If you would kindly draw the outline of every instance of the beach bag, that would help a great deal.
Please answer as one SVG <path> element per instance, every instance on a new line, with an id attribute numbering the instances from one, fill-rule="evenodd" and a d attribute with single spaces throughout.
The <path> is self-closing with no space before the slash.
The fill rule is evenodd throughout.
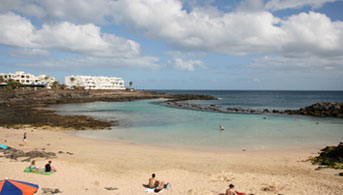
<path id="1" fill-rule="evenodd" d="M 168 183 L 164 185 L 164 188 L 168 190 L 169 189 L 171 188 L 171 185 Z"/>

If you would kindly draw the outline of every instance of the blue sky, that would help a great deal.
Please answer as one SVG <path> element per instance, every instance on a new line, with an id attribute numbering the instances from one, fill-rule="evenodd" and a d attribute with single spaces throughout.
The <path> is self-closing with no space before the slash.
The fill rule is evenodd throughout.
<path id="1" fill-rule="evenodd" d="M 131 80 L 137 89 L 238 89 L 269 90 L 343 90 L 343 5 L 343 0 L 203 0 L 84 0 L 0 0 L 0 68 L 3 73 L 22 71 L 37 75 L 42 74 L 53 76 L 63 84 L 65 76 L 74 75 L 114 76 L 123 78 L 127 84 Z"/>

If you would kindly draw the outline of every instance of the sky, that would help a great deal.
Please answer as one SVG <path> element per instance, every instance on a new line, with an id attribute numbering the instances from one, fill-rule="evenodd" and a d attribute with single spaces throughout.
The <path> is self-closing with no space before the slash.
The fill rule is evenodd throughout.
<path id="1" fill-rule="evenodd" d="M 36 75 L 43 74 L 55 77 L 59 82 L 64 83 L 64 76 L 77 75 L 107 76 L 123 78 L 127 86 L 131 80 L 135 89 L 190 89 L 255 90 L 343 90 L 343 0 L 133 0 L 0 0 L 0 73 L 23 71 Z"/>

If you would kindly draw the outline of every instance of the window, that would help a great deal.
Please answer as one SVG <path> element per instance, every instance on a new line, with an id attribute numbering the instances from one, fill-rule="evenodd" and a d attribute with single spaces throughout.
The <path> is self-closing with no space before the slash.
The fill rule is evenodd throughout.
<path id="1" fill-rule="evenodd" d="M 25 78 L 25 76 L 23 75 L 21 75 L 21 78 Z"/>

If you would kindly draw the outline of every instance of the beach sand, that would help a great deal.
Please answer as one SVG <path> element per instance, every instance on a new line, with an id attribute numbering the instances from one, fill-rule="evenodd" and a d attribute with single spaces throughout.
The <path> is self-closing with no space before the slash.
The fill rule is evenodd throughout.
<path id="1" fill-rule="evenodd" d="M 40 188 L 37 194 L 42 194 L 42 188 L 57 188 L 67 195 L 80 194 L 123 194 L 127 195 L 145 194 L 143 184 L 147 183 L 152 173 L 156 173 L 157 179 L 170 183 L 172 187 L 161 194 L 188 195 L 217 195 L 224 192 L 230 183 L 235 185 L 236 190 L 251 194 L 303 194 L 317 195 L 322 194 L 343 194 L 343 177 L 337 176 L 338 170 L 326 169 L 318 171 L 314 170 L 317 166 L 313 166 L 310 162 L 303 162 L 310 156 L 317 155 L 307 151 L 245 151 L 227 152 L 201 151 L 174 149 L 110 141 L 106 141 L 76 137 L 62 131 L 50 130 L 40 130 L 31 128 L 21 129 L 6 129 L 0 127 L 0 144 L 5 144 L 11 147 L 25 151 L 40 150 L 44 148 L 46 152 L 56 152 L 57 158 L 51 159 L 58 172 L 50 176 L 22 172 L 30 163 L 0 157 L 0 179 L 9 178 L 38 184 Z M 38 158 L 35 163 L 39 167 L 44 167 L 48 160 Z M 21 146 L 24 132 L 27 132 L 27 144 Z M 118 188 L 114 190 L 105 190 L 106 187 Z"/>

